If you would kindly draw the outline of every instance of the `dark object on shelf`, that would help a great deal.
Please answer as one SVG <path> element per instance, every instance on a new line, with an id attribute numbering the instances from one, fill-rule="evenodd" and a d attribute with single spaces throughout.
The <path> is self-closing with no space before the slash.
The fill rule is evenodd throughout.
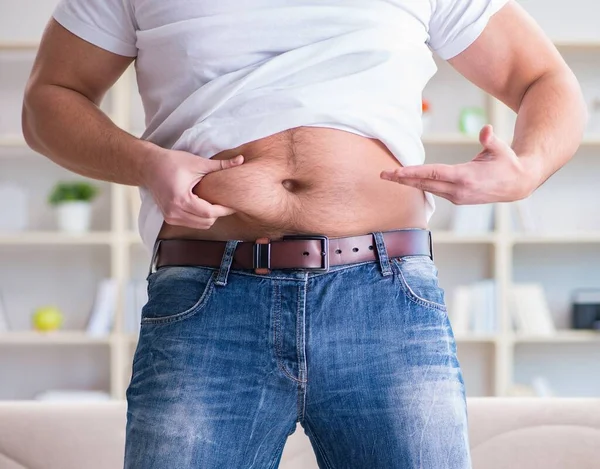
<path id="1" fill-rule="evenodd" d="M 575 291 L 573 295 L 572 308 L 572 327 L 575 329 L 591 329 L 600 330 L 600 289 L 581 289 Z"/>

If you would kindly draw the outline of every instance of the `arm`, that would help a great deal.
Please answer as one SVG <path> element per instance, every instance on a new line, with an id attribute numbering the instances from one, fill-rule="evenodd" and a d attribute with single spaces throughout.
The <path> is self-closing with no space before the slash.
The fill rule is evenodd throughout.
<path id="1" fill-rule="evenodd" d="M 142 185 L 142 163 L 146 154 L 152 154 L 161 151 L 152 145 L 137 139 L 120 129 L 100 110 L 98 106 L 108 90 L 131 63 L 134 58 L 120 56 L 104 50 L 82 40 L 65 29 L 55 21 L 51 20 L 43 35 L 39 50 L 26 88 L 23 106 L 22 119 L 24 137 L 29 146 L 69 170 L 88 177 L 131 185 Z"/>
<path id="2" fill-rule="evenodd" d="M 455 203 L 464 204 L 513 201 L 527 197 L 573 156 L 581 142 L 586 122 L 586 107 L 577 80 L 554 46 L 531 17 L 512 0 L 493 16 L 481 35 L 464 51 L 448 62 L 472 82 L 504 103 L 518 114 L 512 147 L 495 136 L 490 126 L 485 126 L 480 135 L 483 151 L 471 162 L 459 165 L 424 165 L 399 169 L 391 178 L 397 182 L 417 187 L 449 199 Z"/>
<path id="3" fill-rule="evenodd" d="M 205 229 L 219 217 L 235 213 L 232 209 L 211 204 L 193 195 L 192 189 L 206 173 L 240 164 L 227 160 L 213 161 L 184 152 L 172 151 L 139 139 L 120 129 L 97 107 L 108 90 L 131 63 L 134 58 L 117 55 L 82 40 L 51 19 L 44 33 L 25 93 L 22 116 L 23 132 L 28 146 L 69 170 L 88 177 L 123 184 L 148 187 L 169 223 Z"/>

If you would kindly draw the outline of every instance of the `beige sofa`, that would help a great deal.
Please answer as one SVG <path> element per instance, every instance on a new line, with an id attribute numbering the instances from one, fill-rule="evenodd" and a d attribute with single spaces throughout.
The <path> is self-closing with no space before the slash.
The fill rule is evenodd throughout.
<path id="1" fill-rule="evenodd" d="M 468 402 L 472 453 L 474 469 L 600 469 L 600 399 L 523 399 L 471 398 Z M 53 404 L 29 402 L 0 403 L 0 469 L 122 469 L 125 416 L 125 402 L 89 404 Z M 317 469 L 311 446 L 299 425 L 296 431 L 287 441 L 280 469 Z"/>

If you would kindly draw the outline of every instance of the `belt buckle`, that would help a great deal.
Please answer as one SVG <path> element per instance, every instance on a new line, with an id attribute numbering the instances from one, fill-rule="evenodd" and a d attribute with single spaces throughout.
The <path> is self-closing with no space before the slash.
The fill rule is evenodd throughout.
<path id="1" fill-rule="evenodd" d="M 252 268 L 254 269 L 255 273 L 263 275 L 271 273 L 271 267 L 270 263 L 271 259 L 271 246 L 269 238 L 259 238 L 253 246 L 253 264 Z"/>
<path id="2" fill-rule="evenodd" d="M 307 270 L 321 272 L 329 272 L 329 238 L 324 235 L 283 235 L 283 241 L 288 240 L 321 240 L 321 257 L 322 259 L 320 267 L 305 267 L 301 270 Z"/>

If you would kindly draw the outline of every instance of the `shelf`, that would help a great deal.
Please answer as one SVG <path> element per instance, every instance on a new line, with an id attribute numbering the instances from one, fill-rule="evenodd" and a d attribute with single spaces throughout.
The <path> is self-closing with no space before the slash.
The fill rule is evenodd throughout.
<path id="1" fill-rule="evenodd" d="M 432 230 L 432 237 L 434 244 L 492 244 L 496 242 L 498 236 L 494 233 L 492 233 L 473 235 L 467 235 L 457 234 L 450 231 L 438 231 Z"/>
<path id="2" fill-rule="evenodd" d="M 32 331 L 28 332 L 9 332 L 0 334 L 0 345 L 96 345 L 109 344 L 111 341 L 111 336 L 99 337 L 92 337 L 83 332 L 74 331 L 70 332 L 61 332 L 61 331 L 45 333 Z"/>
<path id="3" fill-rule="evenodd" d="M 32 51 L 36 51 L 39 45 L 39 41 L 0 41 L 0 52 L 5 51 L 19 51 L 17 52 L 23 51 L 27 52 Z"/>
<path id="4" fill-rule="evenodd" d="M 5 245 L 107 245 L 112 242 L 113 236 L 111 232 L 92 232 L 79 235 L 56 232 L 34 232 L 12 233 L 0 233 L 0 246 Z"/>
<path id="5" fill-rule="evenodd" d="M 554 43 L 557 48 L 568 49 L 593 49 L 600 48 L 600 39 L 598 40 L 553 40 Z M 31 51 L 36 50 L 39 46 L 39 41 L 0 41 L 0 51 L 6 50 L 11 51 Z"/>
<path id="6" fill-rule="evenodd" d="M 0 147 L 12 148 L 16 148 L 27 147 L 27 145 L 23 136 L 19 134 L 12 135 L 8 134 L 9 135 L 0 135 Z"/>
<path id="7" fill-rule="evenodd" d="M 600 332 L 581 330 L 559 330 L 555 335 L 528 335 L 516 333 L 508 337 L 512 342 L 525 344 L 530 343 L 550 343 L 567 343 L 596 342 L 600 343 Z"/>
<path id="8" fill-rule="evenodd" d="M 495 343 L 499 338 L 499 334 L 478 334 L 473 333 L 465 335 L 456 335 L 454 340 L 458 343 Z"/>
<path id="9" fill-rule="evenodd" d="M 582 143 L 583 146 L 600 146 L 600 135 L 588 135 L 583 138 Z"/>
<path id="10" fill-rule="evenodd" d="M 422 140 L 423 144 L 428 145 L 481 145 L 477 136 L 469 136 L 458 133 L 442 133 L 438 134 L 435 133 L 427 135 L 423 135 Z M 582 146 L 600 146 L 600 135 L 586 135 L 582 140 Z"/>
<path id="11" fill-rule="evenodd" d="M 596 40 L 553 40 L 555 46 L 560 49 L 600 49 L 600 39 Z"/>
<path id="12" fill-rule="evenodd" d="M 467 144 L 471 145 L 478 145 L 480 144 L 479 140 L 477 136 L 471 136 L 465 135 L 457 132 L 455 133 L 438 133 L 424 134 L 422 137 L 422 141 L 424 144 L 437 145 L 463 145 Z"/>
<path id="13" fill-rule="evenodd" d="M 547 244 L 592 243 L 600 243 L 600 232 L 589 232 L 587 233 L 584 232 L 580 233 L 548 234 L 519 234 L 510 236 L 510 241 L 514 244 Z"/>

